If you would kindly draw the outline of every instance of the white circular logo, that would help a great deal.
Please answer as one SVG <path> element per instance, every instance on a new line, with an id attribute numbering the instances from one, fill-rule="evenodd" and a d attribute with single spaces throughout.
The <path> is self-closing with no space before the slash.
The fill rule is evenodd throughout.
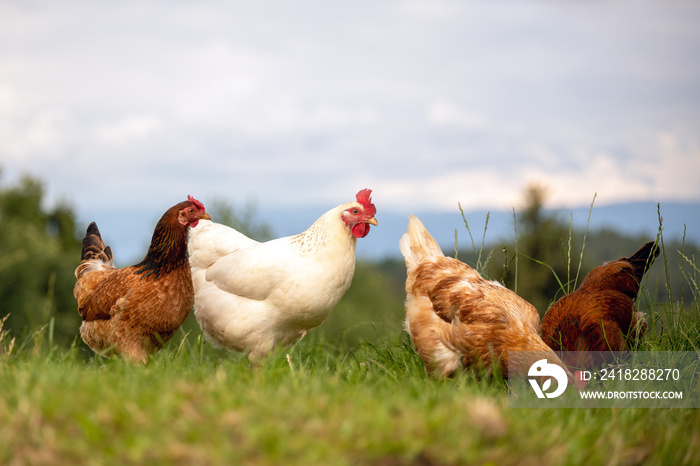
<path id="1" fill-rule="evenodd" d="M 528 380 L 538 398 L 555 398 L 561 395 L 565 390 L 568 384 L 566 372 L 558 364 L 549 363 L 546 359 L 542 359 L 535 362 L 530 368 L 528 372 Z M 557 380 L 557 384 L 556 391 L 548 392 L 552 384 L 552 378 Z M 536 379 L 531 378 L 536 377 L 543 381 L 541 388 Z M 551 377 L 546 379 L 543 377 Z"/>

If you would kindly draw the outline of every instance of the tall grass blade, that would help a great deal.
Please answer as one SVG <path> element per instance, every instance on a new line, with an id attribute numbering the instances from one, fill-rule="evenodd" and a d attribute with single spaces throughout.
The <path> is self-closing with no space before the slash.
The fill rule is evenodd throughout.
<path id="1" fill-rule="evenodd" d="M 485 242 L 486 234 L 490 217 L 490 212 L 487 212 L 485 222 L 481 243 L 478 249 L 475 242 L 463 209 L 460 203 L 458 201 L 458 206 L 462 218 L 469 236 L 473 251 L 477 258 L 476 263 L 474 268 L 480 273 L 484 273 L 484 265 L 481 260 Z M 455 249 L 456 251 L 455 258 L 457 258 L 457 251 L 458 247 L 457 240 L 457 230 L 455 230 Z"/>
<path id="2" fill-rule="evenodd" d="M 583 257 L 585 248 L 587 235 L 588 231 L 594 203 L 598 193 L 594 193 L 594 195 L 590 205 L 587 219 L 586 226 L 584 230 L 583 241 L 581 248 L 581 252 L 579 258 L 579 260 L 576 277 L 573 285 L 573 289 L 577 288 L 583 261 Z"/>

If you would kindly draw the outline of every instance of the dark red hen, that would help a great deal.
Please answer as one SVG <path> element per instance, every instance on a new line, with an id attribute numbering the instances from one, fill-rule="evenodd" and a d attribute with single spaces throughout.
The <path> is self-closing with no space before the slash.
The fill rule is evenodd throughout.
<path id="1" fill-rule="evenodd" d="M 552 348 L 557 351 L 623 351 L 627 349 L 626 338 L 630 336 L 641 335 L 646 331 L 646 323 L 641 312 L 635 312 L 635 301 L 644 275 L 660 252 L 655 242 L 649 242 L 628 258 L 624 257 L 614 261 L 607 262 L 595 268 L 587 275 L 578 289 L 555 302 L 546 313 L 542 321 L 542 338 Z"/>

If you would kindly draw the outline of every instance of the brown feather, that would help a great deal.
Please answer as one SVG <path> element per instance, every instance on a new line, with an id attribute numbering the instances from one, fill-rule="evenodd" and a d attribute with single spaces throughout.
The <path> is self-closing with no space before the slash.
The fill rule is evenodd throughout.
<path id="1" fill-rule="evenodd" d="M 447 377 L 461 366 L 490 368 L 495 361 L 499 364 L 503 376 L 526 375 L 529 368 L 537 359 L 508 351 L 538 352 L 538 358 L 545 358 L 564 367 L 558 357 L 539 337 L 539 314 L 533 306 L 515 293 L 496 282 L 486 280 L 468 265 L 455 259 L 444 256 L 419 220 L 411 216 L 407 233 L 401 239 L 400 246 L 406 260 L 407 269 L 406 292 L 406 326 L 415 348 L 425 363 L 427 372 L 438 377 Z"/>
<path id="2" fill-rule="evenodd" d="M 550 307 L 542 320 L 542 336 L 545 342 L 555 350 L 576 351 L 623 351 L 627 349 L 626 338 L 638 323 L 641 334 L 646 328 L 640 313 L 635 313 L 635 302 L 643 276 L 652 264 L 659 252 L 654 242 L 648 242 L 629 258 L 624 257 L 597 267 L 585 277 L 580 287 L 572 293 L 561 298 Z"/>
<path id="3" fill-rule="evenodd" d="M 83 319 L 80 331 L 84 342 L 98 353 L 105 355 L 116 353 L 130 360 L 145 362 L 149 353 L 158 349 L 169 339 L 180 326 L 192 308 L 194 299 L 190 270 L 187 260 L 187 226 L 178 221 L 181 211 L 195 204 L 188 200 L 171 207 L 161 218 L 156 226 L 146 258 L 138 264 L 120 269 L 114 268 L 111 249 L 105 246 L 95 222 L 91 223 L 84 238 L 80 264 L 75 271 L 77 280 L 74 290 L 79 312 Z M 197 215 L 205 215 L 202 210 Z"/>

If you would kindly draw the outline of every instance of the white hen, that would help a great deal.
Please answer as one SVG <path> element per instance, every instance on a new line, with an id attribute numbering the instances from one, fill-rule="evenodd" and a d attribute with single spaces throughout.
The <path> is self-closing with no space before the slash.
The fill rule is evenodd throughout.
<path id="1" fill-rule="evenodd" d="M 367 235 L 371 225 L 377 225 L 375 208 L 371 201 L 371 190 L 365 189 L 357 194 L 356 201 L 341 205 L 327 212 L 301 234 L 260 243 L 227 226 L 203 220 L 190 231 L 189 242 L 190 262 L 195 293 L 195 316 L 207 339 L 217 346 L 237 351 L 248 352 L 248 359 L 255 363 L 277 345 L 288 345 L 311 329 L 320 325 L 349 288 L 354 274 L 356 239 Z"/>

